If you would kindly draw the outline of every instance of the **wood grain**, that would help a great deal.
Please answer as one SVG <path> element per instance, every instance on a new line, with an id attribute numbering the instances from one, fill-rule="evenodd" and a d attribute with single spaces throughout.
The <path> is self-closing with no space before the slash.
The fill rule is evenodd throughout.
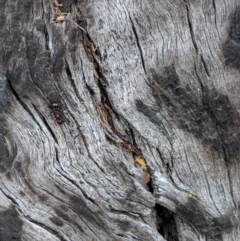
<path id="1" fill-rule="evenodd" d="M 108 1 L 104 0 L 60 1 L 1 0 L 0 21 L 0 176 L 0 205 L 1 219 L 0 240 L 59 240 L 63 241 L 122 240 L 166 240 L 170 241 L 201 240 L 239 240 L 239 190 L 240 180 L 239 165 L 240 139 L 239 116 L 240 24 L 240 4 L 236 1 L 209 0 L 193 1 L 156 0 L 142 1 L 124 0 Z M 56 21 L 56 5 L 64 16 L 60 21 Z M 57 115 L 52 107 L 54 103 L 60 106 Z M 135 160 L 144 160 L 144 165 L 136 165 Z"/>

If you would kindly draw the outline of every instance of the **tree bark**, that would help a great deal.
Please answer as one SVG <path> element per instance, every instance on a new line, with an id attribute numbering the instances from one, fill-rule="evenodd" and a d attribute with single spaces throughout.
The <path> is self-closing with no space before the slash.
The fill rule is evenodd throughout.
<path id="1" fill-rule="evenodd" d="M 0 0 L 0 106 L 0 163 L 1 219 L 0 240 L 47 241 L 138 240 L 199 241 L 240 240 L 239 219 L 240 187 L 240 123 L 239 99 L 240 85 L 240 5 L 239 1 L 205 0 L 196 1 L 184 0 L 179 1 L 171 0 L 118 0 L 114 1 L 100 0 L 41 0 Z"/>

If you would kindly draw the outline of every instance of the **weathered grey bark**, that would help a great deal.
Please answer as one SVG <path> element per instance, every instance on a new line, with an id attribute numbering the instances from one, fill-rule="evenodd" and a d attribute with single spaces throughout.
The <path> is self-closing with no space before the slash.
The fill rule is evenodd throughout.
<path id="1" fill-rule="evenodd" d="M 240 240 L 239 218 L 240 188 L 240 122 L 239 103 L 240 81 L 240 1 L 224 0 L 179 0 L 118 0 L 114 1 L 100 0 L 62 0 L 62 7 L 48 0 L 0 0 L 0 106 L 0 170 L 1 176 L 0 189 L 1 193 L 0 240 L 46 241 L 111 240 L 189 240 Z"/>

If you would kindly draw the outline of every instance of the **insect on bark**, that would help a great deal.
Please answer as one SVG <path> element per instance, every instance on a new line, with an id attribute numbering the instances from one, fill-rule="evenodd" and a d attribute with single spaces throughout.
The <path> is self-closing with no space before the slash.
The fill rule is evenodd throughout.
<path id="1" fill-rule="evenodd" d="M 55 102 L 51 104 L 51 106 L 56 122 L 60 125 L 62 125 L 65 121 L 65 117 L 63 111 L 62 104 L 58 102 Z"/>

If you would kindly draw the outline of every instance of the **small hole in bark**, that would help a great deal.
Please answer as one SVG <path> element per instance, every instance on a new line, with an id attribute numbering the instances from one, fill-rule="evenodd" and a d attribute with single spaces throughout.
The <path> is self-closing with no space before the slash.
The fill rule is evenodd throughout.
<path id="1" fill-rule="evenodd" d="M 157 203 L 155 207 L 157 218 L 157 228 L 159 233 L 168 241 L 178 241 L 177 233 L 177 229 L 173 212 L 170 211 L 164 207 L 158 204 Z"/>
<path id="2" fill-rule="evenodd" d="M 150 192 L 153 193 L 154 191 L 152 184 L 152 179 L 150 177 L 150 180 L 147 184 L 148 187 Z"/>

